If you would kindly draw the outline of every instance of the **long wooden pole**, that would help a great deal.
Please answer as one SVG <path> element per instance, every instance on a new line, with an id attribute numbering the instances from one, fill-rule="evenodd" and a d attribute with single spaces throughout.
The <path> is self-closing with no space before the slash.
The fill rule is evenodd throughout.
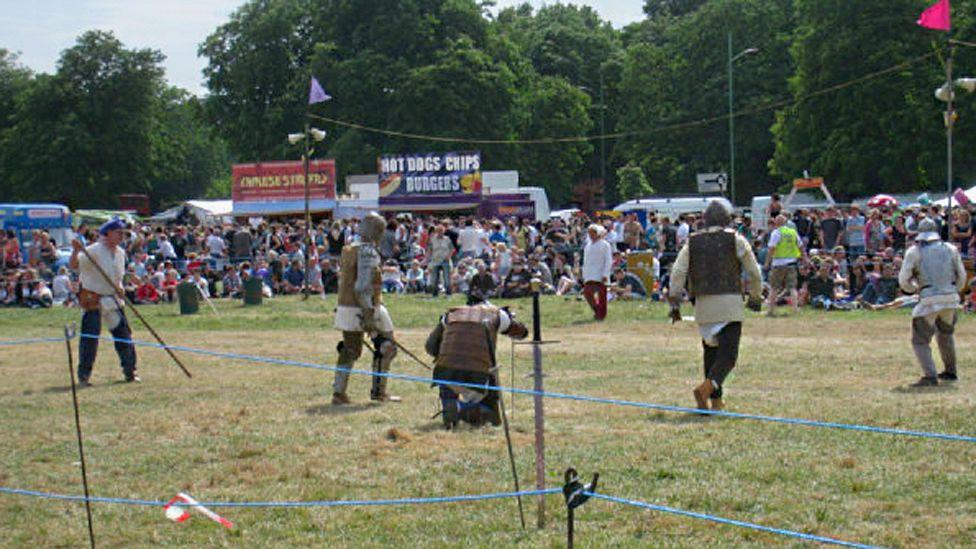
<path id="1" fill-rule="evenodd" d="M 93 522 L 85 456 L 80 419 L 79 405 L 77 395 L 73 356 L 71 345 L 71 340 L 75 334 L 75 327 L 66 325 L 64 331 L 68 362 L 69 375 L 71 383 L 71 389 L 77 438 L 80 460 L 80 464 L 84 495 L 90 544 L 92 549 L 96 546 L 93 528 Z"/>

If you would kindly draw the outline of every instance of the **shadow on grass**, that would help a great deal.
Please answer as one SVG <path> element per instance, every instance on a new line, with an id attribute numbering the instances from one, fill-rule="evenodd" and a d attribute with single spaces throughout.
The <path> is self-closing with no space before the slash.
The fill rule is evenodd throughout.
<path id="1" fill-rule="evenodd" d="M 306 414 L 311 416 L 320 415 L 330 415 L 334 416 L 351 414 L 364 411 L 373 407 L 371 403 L 358 403 L 354 404 L 340 405 L 325 404 L 313 406 L 306 409 Z"/>
<path id="2" fill-rule="evenodd" d="M 938 385 L 934 386 L 915 387 L 908 385 L 904 385 L 892 388 L 891 392 L 899 394 L 927 394 L 948 392 L 952 392 L 957 390 L 956 386 L 951 383 L 947 383 L 943 382 Z"/>
<path id="3" fill-rule="evenodd" d="M 658 412 L 647 415 L 647 420 L 654 423 L 665 424 L 690 424 L 705 423 L 713 421 L 718 421 L 725 418 L 715 417 L 705 414 L 683 413 L 668 413 Z"/>

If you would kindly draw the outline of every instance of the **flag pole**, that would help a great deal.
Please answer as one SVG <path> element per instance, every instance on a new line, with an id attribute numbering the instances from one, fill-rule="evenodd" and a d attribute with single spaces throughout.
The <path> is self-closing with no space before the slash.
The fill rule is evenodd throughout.
<path id="1" fill-rule="evenodd" d="M 946 86 L 949 91 L 948 96 L 946 117 L 947 139 L 947 209 L 945 213 L 945 223 L 951 223 L 952 199 L 953 165 L 953 138 L 954 114 L 954 87 L 952 79 L 953 60 L 954 46 L 951 40 L 951 31 L 946 31 L 946 41 L 948 49 L 946 68 Z"/>

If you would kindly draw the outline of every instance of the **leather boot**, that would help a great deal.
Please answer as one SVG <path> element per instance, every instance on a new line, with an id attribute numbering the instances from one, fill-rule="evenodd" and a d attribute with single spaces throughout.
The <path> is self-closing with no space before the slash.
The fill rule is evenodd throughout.
<path id="1" fill-rule="evenodd" d="M 721 397 L 714 397 L 710 399 L 711 401 L 711 410 L 715 411 L 719 411 L 724 409 L 724 403 Z"/>
<path id="2" fill-rule="evenodd" d="M 697 409 L 708 410 L 708 400 L 714 391 L 714 387 L 710 379 L 707 379 L 694 389 L 693 392 L 697 405 Z"/>
<path id="3" fill-rule="evenodd" d="M 332 399 L 332 405 L 342 405 L 349 404 L 352 402 L 345 393 L 334 393 Z"/>

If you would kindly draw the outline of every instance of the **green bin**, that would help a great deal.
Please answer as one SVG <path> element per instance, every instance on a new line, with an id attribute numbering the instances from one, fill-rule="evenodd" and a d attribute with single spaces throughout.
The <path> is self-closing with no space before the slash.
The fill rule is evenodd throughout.
<path id="1" fill-rule="evenodd" d="M 185 282 L 181 282 L 177 287 L 177 291 L 180 313 L 182 315 L 196 314 L 199 310 L 199 291 L 195 284 Z"/>
<path id="2" fill-rule="evenodd" d="M 261 278 L 257 276 L 251 276 L 243 282 L 244 305 L 261 305 L 263 298 L 263 283 Z"/>

